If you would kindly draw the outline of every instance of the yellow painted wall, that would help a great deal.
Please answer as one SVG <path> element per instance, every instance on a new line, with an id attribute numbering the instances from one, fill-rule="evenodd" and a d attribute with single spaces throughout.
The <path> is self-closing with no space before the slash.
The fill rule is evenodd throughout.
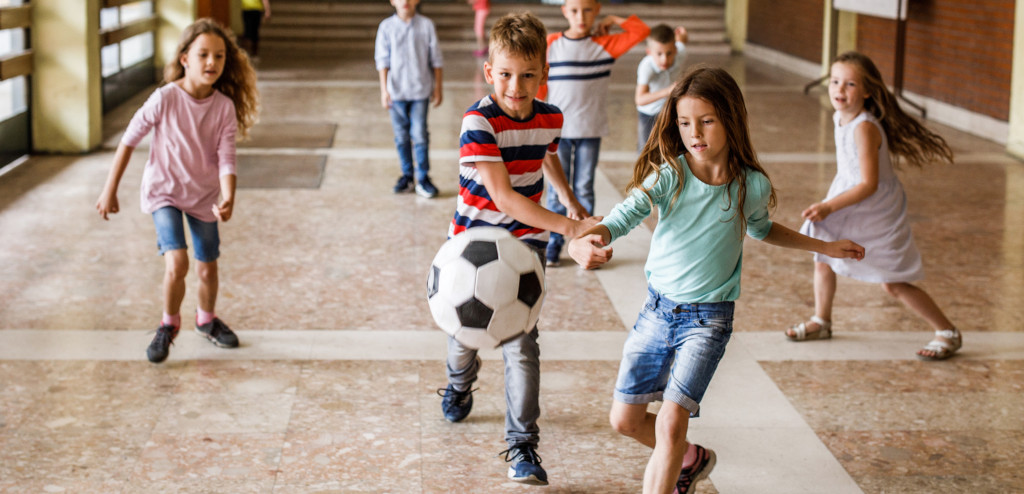
<path id="1" fill-rule="evenodd" d="M 34 64 L 32 80 L 32 127 L 34 152 L 77 153 L 88 151 L 98 146 L 102 139 L 102 108 L 99 34 L 99 0 L 36 0 L 32 2 L 33 27 L 30 32 Z"/>
<path id="2" fill-rule="evenodd" d="M 155 2 L 156 8 L 156 13 L 159 18 L 155 39 L 155 64 L 158 71 L 158 80 L 162 78 L 162 68 L 170 60 L 175 58 L 175 52 L 180 41 L 180 37 L 185 28 L 192 24 L 197 19 L 197 0 L 158 0 Z"/>
<path id="3" fill-rule="evenodd" d="M 748 0 L 726 0 L 725 8 L 726 28 L 727 34 L 731 47 L 734 52 L 740 52 L 744 49 L 747 36 L 748 14 Z"/>
<path id="4" fill-rule="evenodd" d="M 1019 158 L 1024 159 L 1024 0 L 1016 0 L 1013 57 L 1010 106 L 1009 129 L 1007 148 L 1008 152 Z"/>

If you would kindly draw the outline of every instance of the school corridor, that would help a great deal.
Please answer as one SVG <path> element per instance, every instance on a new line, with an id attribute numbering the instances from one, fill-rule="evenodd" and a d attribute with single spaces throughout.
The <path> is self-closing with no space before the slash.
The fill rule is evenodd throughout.
<path id="1" fill-rule="evenodd" d="M 613 431 L 606 420 L 622 347 L 646 293 L 643 265 L 655 220 L 615 243 L 615 259 L 601 270 L 583 271 L 567 260 L 546 272 L 547 295 L 540 321 L 541 377 L 540 455 L 551 482 L 547 487 L 521 486 L 506 479 L 501 352 L 486 350 L 473 411 L 462 424 L 444 421 L 436 389 L 445 387 L 445 336 L 432 321 L 426 300 L 426 273 L 453 216 L 458 182 L 458 138 L 463 112 L 489 91 L 473 53 L 472 12 L 464 2 L 423 2 L 421 9 L 442 32 L 444 102 L 429 111 L 431 176 L 441 195 L 435 199 L 391 192 L 399 171 L 388 112 L 381 108 L 372 42 L 377 23 L 392 12 L 387 3 L 274 0 L 257 67 L 263 110 L 250 140 L 238 146 L 238 189 L 233 219 L 221 224 L 220 293 L 216 313 L 238 333 L 241 348 L 220 350 L 193 332 L 196 274 L 188 275 L 181 330 L 165 363 L 151 364 L 144 354 L 161 317 L 164 262 L 156 253 L 153 221 L 138 209 L 148 138 L 133 155 L 119 192 L 121 212 L 104 222 L 94 210 L 122 131 L 155 86 L 135 94 L 103 115 L 101 146 L 82 153 L 36 153 L 0 170 L 0 493 L 639 493 L 649 449 Z M 947 362 L 921 362 L 914 354 L 933 334 L 927 325 L 874 284 L 839 278 L 833 340 L 793 343 L 782 332 L 813 314 L 812 256 L 746 239 L 741 296 L 736 305 L 735 333 L 689 434 L 692 440 L 717 451 L 718 465 L 697 493 L 1024 493 L 1024 162 L 1007 153 L 1007 144 L 932 120 L 926 122 L 952 146 L 956 163 L 902 171 L 913 229 L 926 268 L 923 286 L 964 333 L 964 348 Z M 740 84 L 747 102 L 754 145 L 779 194 L 773 220 L 798 229 L 801 209 L 823 197 L 835 173 L 832 111 L 822 87 L 803 92 L 811 77 L 768 49 L 733 52 L 726 38 L 723 1 L 662 4 L 606 4 L 601 14 L 638 12 L 644 22 L 688 25 L 693 39 L 685 62 L 725 66 Z M 635 68 L 644 54 L 642 44 L 615 62 L 609 95 L 612 133 L 603 140 L 596 186 L 598 215 L 622 199 L 636 154 Z M 555 5 L 495 3 L 490 22 L 512 9 L 534 9 L 552 31 L 566 26 Z"/>

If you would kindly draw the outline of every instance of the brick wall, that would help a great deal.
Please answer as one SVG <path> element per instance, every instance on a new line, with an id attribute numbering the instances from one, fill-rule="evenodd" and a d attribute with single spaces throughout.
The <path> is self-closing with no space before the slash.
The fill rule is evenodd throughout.
<path id="1" fill-rule="evenodd" d="M 1004 121 L 1008 120 L 1011 79 L 1015 0 L 977 0 L 969 6 L 958 0 L 921 0 L 909 2 L 905 54 L 904 89 L 943 102 Z M 858 19 L 857 38 L 858 50 L 871 57 L 890 85 L 893 81 L 896 21 L 860 15 Z"/>
<path id="2" fill-rule="evenodd" d="M 747 41 L 816 63 L 821 61 L 824 4 L 823 0 L 749 0 Z"/>

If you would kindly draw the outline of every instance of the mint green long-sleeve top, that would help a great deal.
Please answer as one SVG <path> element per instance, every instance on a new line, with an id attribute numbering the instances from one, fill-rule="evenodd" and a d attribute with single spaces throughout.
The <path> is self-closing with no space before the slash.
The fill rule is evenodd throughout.
<path id="1" fill-rule="evenodd" d="M 684 156 L 679 156 L 685 174 L 680 195 L 672 205 L 672 197 L 681 184 L 677 174 L 669 164 L 662 164 L 659 175 L 652 174 L 645 182 L 645 188 L 653 186 L 649 192 L 659 212 L 659 221 L 654 231 L 645 271 L 649 284 L 660 293 L 677 303 L 705 303 L 737 300 L 740 294 L 743 236 L 740 231 L 740 220 L 736 215 L 738 187 L 726 185 L 709 185 L 696 178 L 687 165 Z M 746 174 L 746 195 L 743 214 L 747 218 L 746 234 L 760 241 L 768 235 L 773 226 L 767 210 L 772 188 L 766 176 L 749 169 Z M 652 212 L 651 202 L 641 190 L 633 189 L 624 201 L 614 207 L 601 223 L 609 229 L 613 241 L 629 232 Z"/>

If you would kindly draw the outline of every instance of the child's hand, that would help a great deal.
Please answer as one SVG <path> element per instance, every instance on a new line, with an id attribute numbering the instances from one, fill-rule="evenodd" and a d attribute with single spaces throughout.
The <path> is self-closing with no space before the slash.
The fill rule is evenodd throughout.
<path id="1" fill-rule="evenodd" d="M 595 26 L 594 31 L 594 36 L 603 36 L 609 34 L 610 30 L 612 26 L 619 25 L 616 21 L 616 17 L 609 15 L 604 18 Z"/>
<path id="2" fill-rule="evenodd" d="M 224 200 L 218 205 L 216 204 L 212 206 L 213 213 L 219 220 L 223 222 L 227 222 L 231 218 L 233 210 L 233 201 L 228 200 Z"/>
<path id="3" fill-rule="evenodd" d="M 573 239 L 569 242 L 568 249 L 568 253 L 579 265 L 585 269 L 594 269 L 608 262 L 612 257 L 613 252 L 612 248 L 604 248 L 606 244 L 600 234 L 590 234 L 585 236 Z"/>
<path id="4" fill-rule="evenodd" d="M 679 26 L 674 30 L 675 38 L 676 42 L 684 43 L 685 44 L 688 40 L 688 32 L 685 27 Z"/>
<path id="5" fill-rule="evenodd" d="M 603 218 L 603 216 L 589 216 L 589 217 L 575 221 L 573 226 L 569 231 L 565 232 L 565 237 L 574 238 L 580 235 L 598 224 Z"/>
<path id="6" fill-rule="evenodd" d="M 861 246 L 849 240 L 840 240 L 826 243 L 826 248 L 822 253 L 830 257 L 837 258 L 851 258 L 857 260 L 863 260 L 865 253 L 865 249 Z"/>
<path id="7" fill-rule="evenodd" d="M 387 91 L 381 91 L 381 104 L 384 109 L 390 109 L 392 102 L 390 95 Z"/>
<path id="8" fill-rule="evenodd" d="M 443 97 L 443 92 L 439 87 L 435 87 L 434 91 L 433 91 L 431 100 L 433 101 L 433 105 L 435 108 L 441 105 Z"/>
<path id="9" fill-rule="evenodd" d="M 802 217 L 807 220 L 814 222 L 822 221 L 833 212 L 832 207 L 825 202 L 820 202 L 812 205 L 802 212 Z"/>
<path id="10" fill-rule="evenodd" d="M 576 220 L 582 220 L 591 217 L 589 213 L 577 200 L 573 200 L 566 204 L 562 204 L 567 208 L 566 216 L 571 219 Z"/>
<path id="11" fill-rule="evenodd" d="M 99 214 L 104 220 L 108 220 L 108 214 L 113 214 L 119 212 L 119 203 L 116 194 L 109 194 L 105 193 L 100 196 L 95 206 L 95 207 Z"/>

